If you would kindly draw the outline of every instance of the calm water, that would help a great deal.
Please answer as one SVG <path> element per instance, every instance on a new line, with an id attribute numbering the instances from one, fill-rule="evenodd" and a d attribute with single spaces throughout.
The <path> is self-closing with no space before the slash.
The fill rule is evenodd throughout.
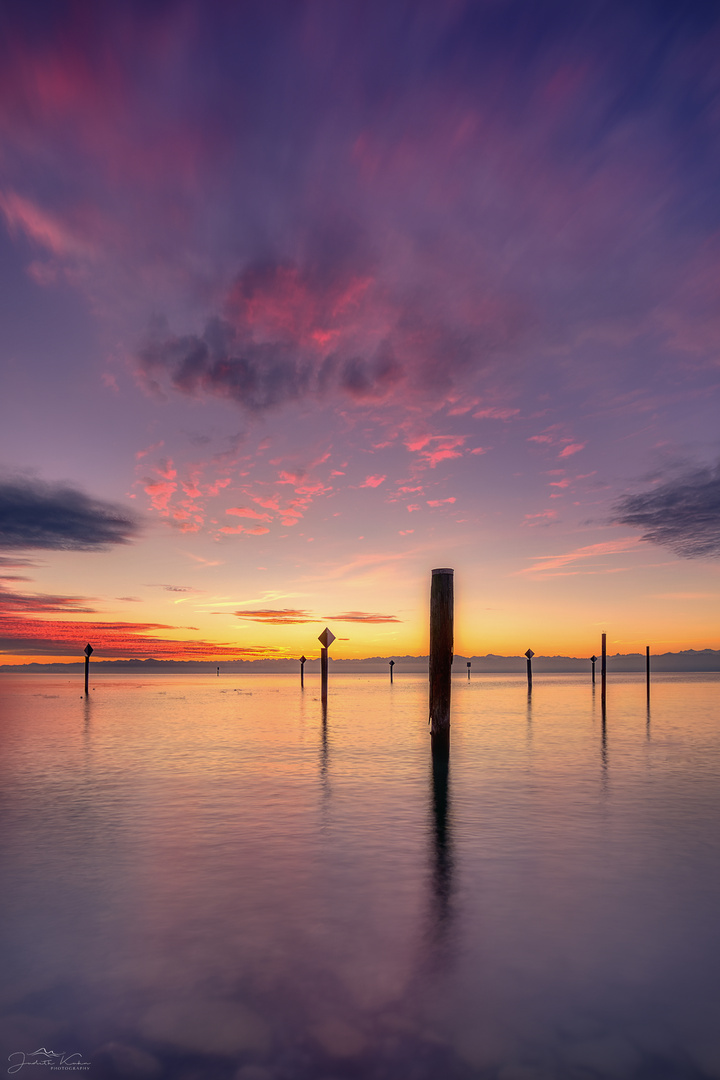
<path id="1" fill-rule="evenodd" d="M 425 677 L 398 674 L 391 688 L 385 676 L 334 676 L 325 720 L 314 675 L 302 695 L 295 676 L 96 676 L 90 702 L 81 698 L 82 677 L 0 675 L 3 900 L 0 965 L 0 1074 L 38 1049 L 77 1054 L 91 1080 L 120 1076 L 196 1080 L 467 1080 L 720 1078 L 720 676 L 656 676 L 650 712 L 641 676 L 613 677 L 605 726 L 587 677 L 537 676 L 530 706 L 522 678 L 475 676 L 455 682 L 450 770 L 431 766 Z"/>

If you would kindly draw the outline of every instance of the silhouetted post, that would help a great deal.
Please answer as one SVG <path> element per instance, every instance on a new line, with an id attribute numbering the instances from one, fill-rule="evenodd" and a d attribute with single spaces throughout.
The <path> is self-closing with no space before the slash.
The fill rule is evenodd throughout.
<path id="1" fill-rule="evenodd" d="M 89 659 L 94 650 L 92 646 L 88 643 L 84 649 L 85 659 L 85 695 L 87 696 L 89 691 L 88 687 L 89 681 Z"/>
<path id="2" fill-rule="evenodd" d="M 468 681 L 470 681 L 470 676 L 471 662 L 467 660 L 467 671 Z"/>
<path id="3" fill-rule="evenodd" d="M 601 702 L 603 710 L 604 710 L 606 702 L 606 684 L 607 664 L 606 641 L 606 633 L 602 633 L 601 662 Z"/>
<path id="4" fill-rule="evenodd" d="M 389 662 L 390 676 L 390 682 L 392 685 L 393 681 L 393 671 L 395 663 L 395 661 L 391 659 Z"/>
<path id="5" fill-rule="evenodd" d="M 448 751 L 449 745 L 451 689 L 451 670 L 454 642 L 454 570 L 447 568 L 432 569 L 430 605 L 429 688 L 429 706 L 432 749 Z"/>
<path id="6" fill-rule="evenodd" d="M 327 704 L 328 678 L 328 651 L 329 647 L 335 639 L 335 635 L 326 627 L 318 639 L 323 647 L 321 651 L 321 699 L 323 703 Z"/>
<path id="7" fill-rule="evenodd" d="M 217 677 L 219 677 L 220 672 L 220 668 L 218 665 L 217 670 Z"/>
<path id="8" fill-rule="evenodd" d="M 646 694 L 649 702 L 650 696 L 650 647 L 646 645 Z"/>
<path id="9" fill-rule="evenodd" d="M 300 658 L 300 665 L 301 685 L 301 689 L 304 689 L 304 665 L 307 659 L 303 654 Z"/>
<path id="10" fill-rule="evenodd" d="M 532 657 L 535 655 L 532 649 L 528 649 L 524 655 L 527 657 L 527 673 L 528 693 L 530 694 L 532 691 Z"/>
<path id="11" fill-rule="evenodd" d="M 592 685 L 595 685 L 595 665 L 598 658 L 594 655 L 590 658 L 592 667 Z"/>

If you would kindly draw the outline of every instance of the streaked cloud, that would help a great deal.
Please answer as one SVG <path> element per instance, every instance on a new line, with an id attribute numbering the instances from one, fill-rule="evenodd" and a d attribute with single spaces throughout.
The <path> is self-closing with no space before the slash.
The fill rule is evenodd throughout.
<path id="1" fill-rule="evenodd" d="M 643 541 L 667 547 L 683 559 L 720 557 L 720 461 L 714 466 L 694 466 L 677 473 L 667 480 L 658 482 L 654 488 L 643 493 L 626 495 L 617 502 L 614 508 L 614 520 L 620 524 L 628 525 L 641 530 Z"/>
<path id="2" fill-rule="evenodd" d="M 637 548 L 638 537 L 627 537 L 617 540 L 600 542 L 575 549 L 561 554 L 538 556 L 533 557 L 533 565 L 517 572 L 531 577 L 564 576 L 568 574 L 616 572 L 616 568 L 607 565 L 604 561 L 606 557 L 627 553 Z"/>
<path id="3" fill-rule="evenodd" d="M 115 545 L 128 543 L 137 536 L 139 529 L 137 520 L 121 507 L 89 496 L 67 484 L 52 484 L 24 478 L 15 480 L 0 481 L 0 549 L 29 549 L 94 551 L 105 550 Z"/>

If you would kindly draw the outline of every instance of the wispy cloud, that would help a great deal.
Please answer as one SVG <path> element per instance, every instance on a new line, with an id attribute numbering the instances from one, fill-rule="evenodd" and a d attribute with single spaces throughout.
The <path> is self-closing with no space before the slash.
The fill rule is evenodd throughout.
<path id="1" fill-rule="evenodd" d="M 516 573 L 532 577 L 561 576 L 593 573 L 616 572 L 616 568 L 607 565 L 604 561 L 606 557 L 626 553 L 636 548 L 639 540 L 635 537 L 628 537 L 617 540 L 601 542 L 556 555 L 533 556 L 533 565 Z"/>
<path id="2" fill-rule="evenodd" d="M 257 610 L 238 610 L 234 612 L 235 616 L 241 620 L 274 625 L 290 625 L 321 622 L 321 618 L 313 615 L 308 611 L 300 609 L 261 609 Z"/>
<path id="3" fill-rule="evenodd" d="M 670 548 L 677 555 L 684 558 L 716 557 L 720 555 L 720 462 L 713 467 L 690 467 L 646 492 L 628 495 L 619 500 L 614 508 L 614 521 L 642 530 L 641 540 Z"/>

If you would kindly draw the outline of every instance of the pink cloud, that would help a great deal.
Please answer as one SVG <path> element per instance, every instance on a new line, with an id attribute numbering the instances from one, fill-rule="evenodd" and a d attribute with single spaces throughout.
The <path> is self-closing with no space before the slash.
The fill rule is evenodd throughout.
<path id="1" fill-rule="evenodd" d="M 574 443 L 565 447 L 558 456 L 561 458 L 566 458 L 584 449 L 587 443 Z"/>
<path id="2" fill-rule="evenodd" d="M 531 576 L 558 575 L 550 572 L 563 571 L 567 567 L 580 563 L 581 567 L 568 571 L 572 574 L 610 572 L 609 568 L 597 569 L 597 561 L 605 557 L 629 552 L 642 542 L 639 537 L 626 537 L 618 540 L 601 542 L 576 549 L 559 555 L 534 557 L 534 565 L 517 573 Z M 593 561 L 589 569 L 588 561 Z"/>
<path id="3" fill-rule="evenodd" d="M 93 249 L 87 242 L 74 235 L 67 225 L 26 198 L 11 191 L 6 193 L 0 192 L 0 207 L 11 231 L 21 230 L 32 240 L 58 256 L 93 257 Z"/>
<path id="4" fill-rule="evenodd" d="M 431 507 L 439 507 L 446 504 L 453 504 L 457 501 L 455 497 L 450 497 L 445 499 L 439 500 L 427 500 L 427 505 Z"/>
<path id="5" fill-rule="evenodd" d="M 232 507 L 225 510 L 226 514 L 232 515 L 240 517 L 245 517 L 268 522 L 272 520 L 269 514 L 262 514 L 248 507 Z"/>
<path id="6" fill-rule="evenodd" d="M 547 525 L 557 518 L 557 511 L 551 509 L 547 509 L 543 511 L 533 514 L 527 514 L 524 518 L 523 524 L 531 527 L 539 525 Z"/>
<path id="7" fill-rule="evenodd" d="M 257 526 L 252 528 L 248 528 L 242 525 L 234 527 L 225 526 L 220 528 L 219 532 L 223 534 L 237 534 L 260 535 L 266 534 L 270 531 L 267 527 L 261 526 Z"/>
<path id="8" fill-rule="evenodd" d="M 489 407 L 473 413 L 473 418 L 478 419 L 486 418 L 507 421 L 519 415 L 520 410 L 516 408 L 509 408 Z"/>
<path id="9" fill-rule="evenodd" d="M 360 486 L 362 488 L 376 488 L 382 484 L 386 480 L 386 475 L 372 475 L 367 477 Z"/>

